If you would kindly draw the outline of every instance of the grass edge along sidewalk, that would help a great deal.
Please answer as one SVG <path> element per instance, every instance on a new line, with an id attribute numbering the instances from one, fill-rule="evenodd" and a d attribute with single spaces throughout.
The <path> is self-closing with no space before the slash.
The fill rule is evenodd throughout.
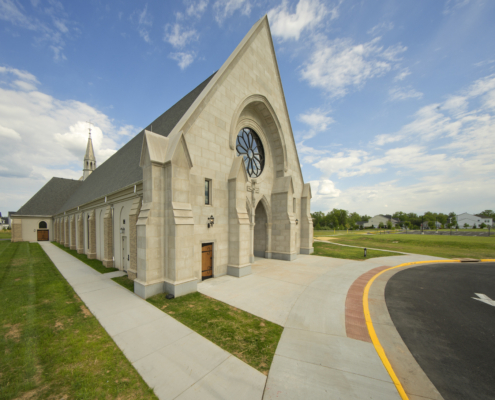
<path id="1" fill-rule="evenodd" d="M 49 258 L 39 244 L 26 242 L 0 242 L 0 291 L 3 305 L 0 309 L 0 399 L 33 399 L 62 398 L 93 399 L 122 398 L 157 399 L 154 394 L 98 321 L 90 312 Z"/>
<path id="2" fill-rule="evenodd" d="M 52 244 L 63 250 L 92 268 L 101 274 L 118 271 L 118 268 L 109 268 L 105 267 L 101 261 L 97 259 L 89 259 L 86 254 L 82 253 L 81 254 L 76 251 L 66 247 L 62 245 L 57 242 L 53 241 Z"/>
<path id="3" fill-rule="evenodd" d="M 283 327 L 200 293 L 196 292 L 173 299 L 166 299 L 166 293 L 153 296 L 146 300 L 151 304 L 228 352 L 267 376 L 274 356 L 277 346 L 283 331 Z M 133 292 L 133 281 L 124 276 L 111 279 Z"/>
<path id="4" fill-rule="evenodd" d="M 313 243 L 314 251 L 312 255 L 354 260 L 363 261 L 371 258 L 403 255 L 403 253 L 390 251 L 371 250 L 367 249 L 367 256 L 364 258 L 364 250 L 361 248 L 349 247 L 331 243 L 319 241 L 314 241 Z"/>
<path id="5" fill-rule="evenodd" d="M 426 255 L 443 258 L 460 258 L 491 259 L 495 258 L 495 237 L 442 236 L 422 235 L 388 234 L 390 235 L 360 235 L 341 237 L 335 237 L 331 238 L 332 242 L 354 246 L 366 247 L 415 254 Z"/>

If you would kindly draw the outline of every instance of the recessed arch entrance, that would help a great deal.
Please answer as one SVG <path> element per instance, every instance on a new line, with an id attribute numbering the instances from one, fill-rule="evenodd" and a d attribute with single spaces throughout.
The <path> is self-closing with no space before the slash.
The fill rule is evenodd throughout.
<path id="1" fill-rule="evenodd" d="M 271 250 L 270 251 L 271 235 L 271 213 L 269 204 L 264 195 L 257 204 L 255 210 L 254 218 L 253 243 L 253 255 L 256 257 L 270 258 Z"/>

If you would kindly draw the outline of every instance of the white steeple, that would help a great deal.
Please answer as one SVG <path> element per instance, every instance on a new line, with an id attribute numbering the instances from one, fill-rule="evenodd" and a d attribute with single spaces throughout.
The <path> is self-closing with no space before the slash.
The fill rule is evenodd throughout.
<path id="1" fill-rule="evenodd" d="M 85 180 L 96 168 L 96 160 L 92 143 L 91 134 L 91 127 L 89 127 L 89 135 L 87 147 L 84 159 L 83 166 L 83 180 Z"/>

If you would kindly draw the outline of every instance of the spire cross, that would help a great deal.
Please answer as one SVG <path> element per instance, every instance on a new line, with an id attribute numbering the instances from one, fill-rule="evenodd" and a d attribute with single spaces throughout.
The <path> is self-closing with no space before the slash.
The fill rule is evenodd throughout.
<path id="1" fill-rule="evenodd" d="M 91 124 L 92 126 L 90 119 L 88 122 L 87 120 L 89 133 L 89 138 L 91 138 Z"/>

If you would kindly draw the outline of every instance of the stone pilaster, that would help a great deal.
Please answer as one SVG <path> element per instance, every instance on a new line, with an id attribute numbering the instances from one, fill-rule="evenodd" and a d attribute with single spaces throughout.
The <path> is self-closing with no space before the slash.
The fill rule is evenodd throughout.
<path id="1" fill-rule="evenodd" d="M 301 230 L 300 253 L 303 254 L 311 254 L 314 252 L 313 241 L 313 225 L 312 218 L 310 213 L 311 189 L 310 184 L 308 183 L 304 185 L 303 190 L 301 201 Z"/>
<path id="2" fill-rule="evenodd" d="M 134 199 L 129 215 L 129 248 L 130 260 L 128 270 L 128 279 L 134 280 L 137 276 L 137 229 L 136 224 L 138 220 L 139 215 L 141 208 L 142 200 L 139 196 L 139 198 Z"/>
<path id="3" fill-rule="evenodd" d="M 291 176 L 286 176 L 275 179 L 272 192 L 272 258 L 291 261 L 297 258 L 297 250 L 296 241 L 298 225 L 296 225 L 296 215 L 293 209 L 293 199 L 294 189 Z"/>
<path id="4" fill-rule="evenodd" d="M 59 219 L 60 221 L 60 237 L 59 244 L 64 245 L 65 243 L 65 226 L 64 219 L 63 217 Z"/>
<path id="5" fill-rule="evenodd" d="M 65 234 L 64 241 L 64 246 L 69 248 L 70 246 L 70 230 L 69 217 L 65 217 L 64 220 L 64 230 Z"/>
<path id="6" fill-rule="evenodd" d="M 84 253 L 84 226 L 83 213 L 79 213 L 77 216 L 77 246 L 76 244 L 77 253 L 81 254 Z"/>
<path id="7" fill-rule="evenodd" d="M 113 211 L 112 207 L 108 206 L 105 210 L 103 225 L 104 225 L 103 233 L 104 237 L 104 250 L 103 265 L 108 268 L 113 268 L 114 264 L 113 257 L 114 256 L 113 251 Z"/>
<path id="8" fill-rule="evenodd" d="M 89 250 L 87 254 L 88 259 L 96 259 L 96 215 L 95 210 L 93 210 L 88 214 L 90 215 L 89 222 Z"/>
<path id="9" fill-rule="evenodd" d="M 77 216 L 73 215 L 71 216 L 70 217 L 70 249 L 72 250 L 76 250 L 76 217 Z"/>
<path id="10" fill-rule="evenodd" d="M 241 277 L 251 273 L 251 269 L 250 256 L 252 252 L 252 231 L 246 206 L 246 185 L 248 178 L 245 169 L 242 156 L 238 156 L 234 161 L 229 176 L 228 184 L 229 206 L 229 247 L 227 273 L 237 277 Z"/>
<path id="11" fill-rule="evenodd" d="M 18 218 L 19 219 L 12 219 L 12 233 L 11 242 L 19 242 L 23 240 L 22 235 L 22 219 Z"/>

